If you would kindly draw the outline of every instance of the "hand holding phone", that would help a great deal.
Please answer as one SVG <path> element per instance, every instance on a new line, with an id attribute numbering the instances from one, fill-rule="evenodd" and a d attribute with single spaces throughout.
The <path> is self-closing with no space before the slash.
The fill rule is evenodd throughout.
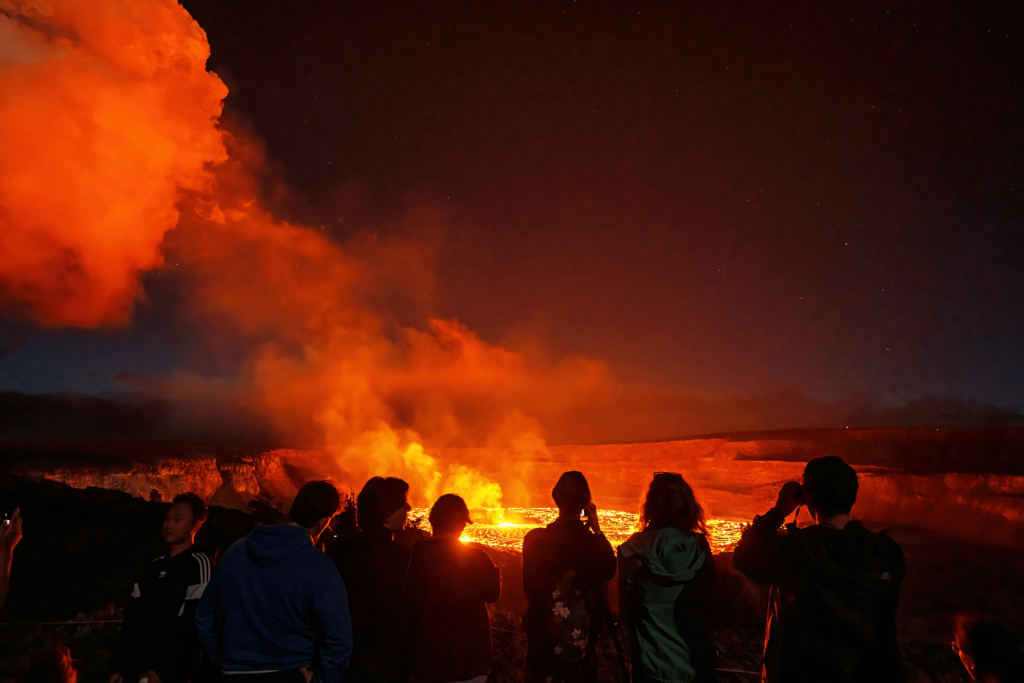
<path id="1" fill-rule="evenodd" d="M 583 509 L 582 514 L 586 518 L 588 526 L 592 529 L 594 533 L 602 533 L 600 527 L 596 506 L 592 501 Z"/>

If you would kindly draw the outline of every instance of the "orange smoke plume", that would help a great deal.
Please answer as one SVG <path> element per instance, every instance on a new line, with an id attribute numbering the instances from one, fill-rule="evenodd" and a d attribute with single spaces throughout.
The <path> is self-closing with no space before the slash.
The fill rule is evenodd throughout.
<path id="1" fill-rule="evenodd" d="M 345 482 L 356 487 L 375 473 L 402 476 L 414 484 L 413 499 L 425 504 L 443 492 L 459 492 L 473 507 L 500 507 L 503 491 L 490 476 L 481 475 L 481 464 L 494 471 L 493 463 L 466 462 L 437 447 L 487 445 L 515 454 L 542 455 L 545 449 L 541 424 L 534 416 L 556 416 L 609 383 L 608 372 L 602 364 L 574 357 L 550 368 L 531 362 L 519 352 L 484 342 L 459 322 L 430 319 L 427 329 L 389 330 L 379 316 L 362 303 L 357 290 L 373 275 L 365 262 L 352 258 L 342 246 L 319 231 L 280 221 L 253 199 L 252 171 L 260 162 L 255 148 L 228 134 L 231 159 L 216 169 L 210 192 L 190 194 L 177 229 L 168 234 L 165 249 L 190 277 L 188 308 L 204 328 L 241 341 L 248 354 L 245 374 L 237 379 L 237 398 L 248 408 L 270 417 L 280 438 L 291 445 L 322 446 L 334 454 Z M 520 479 L 514 459 L 499 469 L 503 483 Z"/>
<path id="2" fill-rule="evenodd" d="M 320 231 L 280 221 L 260 205 L 255 177 L 263 162 L 256 146 L 217 129 L 225 85 L 204 67 L 210 51 L 205 34 L 180 5 L 168 0 L 124 0 L 98 4 L 64 0 L 29 4 L 0 0 L 0 190 L 0 303 L 45 324 L 91 326 L 125 322 L 140 291 L 139 274 L 169 261 L 182 281 L 189 311 L 205 332 L 204 345 L 227 338 L 244 351 L 243 371 L 234 377 L 204 378 L 182 372 L 160 384 L 164 393 L 183 401 L 231 402 L 268 417 L 284 444 L 322 447 L 333 456 L 331 467 L 342 482 L 357 488 L 374 473 L 401 476 L 411 481 L 414 501 L 426 504 L 443 492 L 460 492 L 473 507 L 500 507 L 503 495 L 499 480 L 522 498 L 523 459 L 545 457 L 544 425 L 570 420 L 581 403 L 608 392 L 610 373 L 602 363 L 576 357 L 545 367 L 510 349 L 486 343 L 457 321 L 430 320 L 426 329 L 390 329 L 363 300 L 359 292 L 382 272 L 396 273 L 396 261 L 385 255 L 360 260 Z M 495 464 L 441 447 L 483 445 L 509 456 Z"/>
<path id="3" fill-rule="evenodd" d="M 0 305 L 44 324 L 90 326 L 126 322 L 139 291 L 139 272 L 162 264 L 161 241 L 179 218 L 175 206 L 180 188 L 199 188 L 207 181 L 203 164 L 224 160 L 225 152 L 215 124 L 227 89 L 216 75 L 205 70 L 209 49 L 204 32 L 180 5 L 172 0 L 124 0 L 100 3 L 69 0 L 23 2 L 0 0 L 0 187 Z"/>

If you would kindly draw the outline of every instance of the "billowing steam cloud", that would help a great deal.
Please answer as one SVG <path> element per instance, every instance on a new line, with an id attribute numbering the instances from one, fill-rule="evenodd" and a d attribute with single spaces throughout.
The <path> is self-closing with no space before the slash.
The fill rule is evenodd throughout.
<path id="1" fill-rule="evenodd" d="M 354 291 L 367 274 L 364 266 L 318 231 L 282 222 L 260 207 L 253 178 L 254 148 L 216 128 L 226 88 L 205 66 L 210 50 L 204 33 L 181 6 L 170 0 L 127 0 L 99 4 L 69 0 L 33 4 L 0 0 L 0 263 L 0 290 L 5 307 L 44 324 L 92 326 L 125 322 L 140 291 L 139 274 L 171 258 L 189 284 L 191 315 L 214 334 L 232 336 L 248 351 L 243 373 L 230 381 L 181 376 L 161 384 L 172 398 L 207 392 L 267 415 L 284 442 L 322 446 L 335 455 L 346 484 L 358 486 L 369 474 L 386 473 L 409 478 L 421 503 L 448 489 L 465 494 L 472 506 L 500 506 L 501 487 L 466 463 L 440 461 L 429 446 L 487 442 L 532 453 L 544 448 L 534 414 L 555 412 L 606 379 L 602 365 L 576 358 L 551 369 L 539 369 L 513 351 L 488 345 L 455 321 L 432 320 L 428 329 L 388 334 L 378 316 L 357 301 Z M 227 158 L 224 141 L 232 143 L 232 159 Z"/>
<path id="2" fill-rule="evenodd" d="M 189 274 L 189 310 L 201 327 L 229 332 L 250 354 L 233 399 L 272 419 L 277 432 L 289 444 L 323 446 L 335 454 L 346 481 L 357 484 L 371 474 L 383 472 L 404 476 L 419 487 L 414 496 L 421 502 L 445 491 L 458 491 L 476 507 L 498 507 L 503 490 L 468 462 L 441 461 L 431 450 L 438 446 L 492 444 L 522 455 L 534 455 L 544 448 L 536 415 L 554 415 L 607 382 L 607 371 L 600 363 L 572 358 L 552 368 L 540 368 L 516 352 L 482 342 L 472 331 L 454 321 L 430 320 L 427 329 L 387 330 L 379 317 L 360 302 L 355 290 L 370 276 L 367 265 L 352 258 L 322 232 L 277 220 L 252 199 L 251 169 L 259 163 L 253 146 L 227 134 L 232 159 L 218 167 L 210 191 L 190 194 L 177 229 L 169 233 L 165 245 L 169 258 Z M 513 461 L 507 479 L 516 478 Z M 194 380 L 187 391 L 197 391 Z"/>
<path id="3" fill-rule="evenodd" d="M 224 160 L 225 152 L 215 124 L 227 89 L 216 75 L 205 70 L 209 49 L 204 32 L 180 5 L 172 0 L 94 2 L 0 0 L 0 304 L 45 324 L 91 326 L 125 322 L 139 293 L 138 274 L 162 263 L 161 243 L 165 233 L 177 223 L 176 198 L 181 188 L 200 188 L 206 180 L 203 164 Z"/>

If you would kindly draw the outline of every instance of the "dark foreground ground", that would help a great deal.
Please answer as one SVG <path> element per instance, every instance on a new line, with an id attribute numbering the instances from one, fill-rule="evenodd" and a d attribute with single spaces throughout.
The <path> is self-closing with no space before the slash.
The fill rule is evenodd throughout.
<path id="1" fill-rule="evenodd" d="M 80 661 L 80 681 L 106 681 L 106 667 L 133 574 L 162 551 L 158 532 L 167 504 L 145 501 L 125 494 L 95 488 L 80 490 L 52 482 L 34 482 L 14 477 L 0 477 L 0 505 L 22 507 L 25 538 L 16 550 L 10 597 L 0 619 L 0 683 L 22 680 L 32 652 L 49 645 L 66 645 Z M 899 614 L 901 645 L 911 682 L 969 681 L 947 644 L 951 638 L 953 617 L 959 611 L 978 611 L 992 615 L 1019 631 L 1024 610 L 1024 552 L 954 541 L 910 528 L 891 529 L 904 548 L 909 566 Z M 715 556 L 719 577 L 715 598 L 715 623 L 721 682 L 759 680 L 762 632 L 766 607 L 766 593 L 732 570 L 731 554 Z M 521 588 L 521 556 L 484 547 L 503 571 L 503 597 L 491 612 L 495 653 L 492 681 L 522 682 L 526 643 L 519 625 L 526 604 Z M 221 551 L 253 527 L 259 517 L 272 513 L 265 507 L 255 515 L 214 506 L 197 542 Z M 602 681 L 622 680 L 611 637 L 604 634 L 601 643 Z M 616 596 L 612 585 L 609 598 L 614 608 Z"/>

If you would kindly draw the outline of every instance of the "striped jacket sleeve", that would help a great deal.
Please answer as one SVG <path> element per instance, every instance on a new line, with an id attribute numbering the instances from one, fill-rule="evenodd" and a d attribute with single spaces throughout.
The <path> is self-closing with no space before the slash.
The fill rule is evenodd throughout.
<path id="1" fill-rule="evenodd" d="M 200 654 L 200 645 L 195 623 L 196 609 L 212 576 L 213 566 L 211 559 L 204 553 L 195 551 L 192 555 L 193 565 L 189 569 L 187 584 L 182 601 L 178 607 L 173 634 L 163 651 L 155 671 L 162 680 L 190 679 L 198 669 Z"/>

